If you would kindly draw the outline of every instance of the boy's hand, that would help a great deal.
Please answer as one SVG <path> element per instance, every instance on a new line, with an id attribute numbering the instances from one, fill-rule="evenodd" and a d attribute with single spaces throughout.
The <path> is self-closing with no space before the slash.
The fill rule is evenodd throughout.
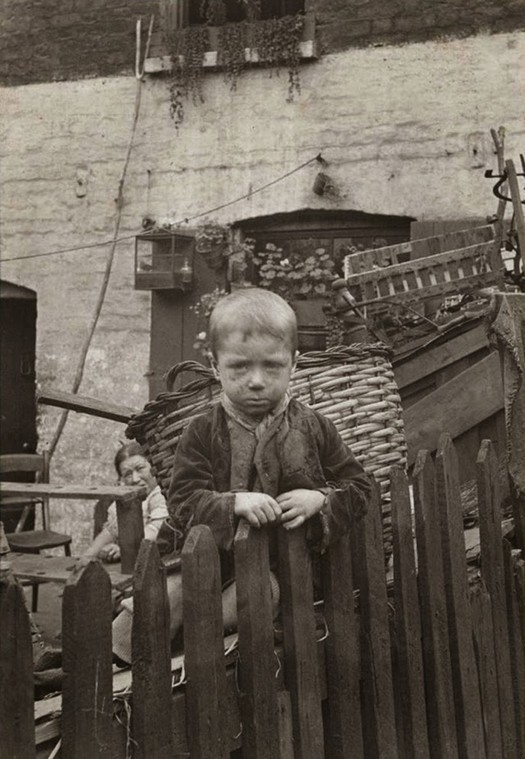
<path id="1" fill-rule="evenodd" d="M 275 499 L 266 494 L 257 492 L 241 492 L 235 494 L 235 503 L 234 510 L 236 516 L 244 518 L 251 525 L 255 527 L 259 527 L 265 524 L 275 522 L 281 517 L 282 509 Z"/>
<path id="2" fill-rule="evenodd" d="M 276 499 L 282 510 L 282 515 L 281 520 L 285 529 L 293 529 L 302 525 L 306 520 L 320 512 L 325 500 L 325 495 L 319 491 L 315 490 L 301 489 L 296 489 L 280 495 Z"/>

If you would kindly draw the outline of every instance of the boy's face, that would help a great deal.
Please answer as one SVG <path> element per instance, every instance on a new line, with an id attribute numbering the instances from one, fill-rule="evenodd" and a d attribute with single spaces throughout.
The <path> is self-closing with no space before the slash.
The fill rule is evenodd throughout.
<path id="1" fill-rule="evenodd" d="M 261 419 L 276 406 L 286 393 L 295 364 L 295 359 L 287 341 L 265 334 L 256 334 L 247 337 L 240 331 L 233 331 L 222 337 L 217 348 L 217 356 L 214 368 L 222 385 L 224 393 L 241 412 L 254 419 Z"/>

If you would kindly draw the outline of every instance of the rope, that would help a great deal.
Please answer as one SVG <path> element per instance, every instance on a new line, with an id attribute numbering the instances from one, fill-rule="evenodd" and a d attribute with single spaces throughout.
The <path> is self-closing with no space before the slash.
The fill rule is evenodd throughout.
<path id="1" fill-rule="evenodd" d="M 123 192 L 135 136 L 140 111 L 143 77 L 143 71 L 138 71 L 138 63 L 136 63 L 136 80 L 137 84 L 133 119 L 130 137 L 118 187 L 117 208 L 112 246 L 109 252 L 101 285 L 90 327 L 82 348 L 71 392 L 77 393 L 83 378 L 87 357 L 99 319 L 106 296 L 117 244 L 124 202 Z M 64 409 L 61 414 L 55 433 L 49 447 L 49 457 L 52 458 L 62 434 L 69 415 L 69 409 Z M 154 16 L 150 20 L 145 54 L 147 58 L 151 41 Z M 137 35 L 140 40 L 141 23 L 139 19 L 136 26 Z M 140 46 L 137 46 L 137 60 L 140 56 Z"/>

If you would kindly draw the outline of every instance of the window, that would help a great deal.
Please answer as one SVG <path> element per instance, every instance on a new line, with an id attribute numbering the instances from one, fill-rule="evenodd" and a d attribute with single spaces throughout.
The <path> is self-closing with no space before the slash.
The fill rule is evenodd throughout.
<path id="1" fill-rule="evenodd" d="M 185 0 L 187 24 L 192 25 L 197 25 L 209 23 L 214 24 L 239 22 L 245 20 L 249 15 L 250 0 L 223 0 L 217 7 L 217 11 L 225 17 L 210 20 L 209 16 L 213 13 L 213 0 L 208 0 L 204 3 L 195 1 Z M 305 0 L 260 0 L 260 19 L 276 18 L 288 15 L 304 12 Z M 256 4 L 252 0 L 252 6 Z"/>

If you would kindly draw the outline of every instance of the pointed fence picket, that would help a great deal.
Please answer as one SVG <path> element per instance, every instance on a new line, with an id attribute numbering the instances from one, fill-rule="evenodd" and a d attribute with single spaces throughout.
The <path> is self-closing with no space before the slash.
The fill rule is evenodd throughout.
<path id="1" fill-rule="evenodd" d="M 61 759 L 188 756 L 192 759 L 225 759 L 239 748 L 244 759 L 399 759 L 517 758 L 525 755 L 524 564 L 502 536 L 498 471 L 491 443 L 484 441 L 477 459 L 481 548 L 479 577 L 467 571 L 457 469 L 452 442 L 444 436 L 434 464 L 428 452 L 419 452 L 413 474 L 413 514 L 406 473 L 394 468 L 391 479 L 394 568 L 393 584 L 386 584 L 379 496 L 376 488 L 365 518 L 320 557 L 323 603 L 315 607 L 324 613 L 325 631 L 315 621 L 311 558 L 303 528 L 289 532 L 277 527 L 277 555 L 271 565 L 280 585 L 282 625 L 273 620 L 268 532 L 239 524 L 234 546 L 237 582 L 238 652 L 224 656 L 219 555 L 209 528 L 197 525 L 190 532 L 181 555 L 186 684 L 172 689 L 166 575 L 155 545 L 143 541 L 135 566 L 131 672 L 112 675 L 111 632 L 111 590 L 108 575 L 97 561 L 73 573 L 64 590 L 62 643 L 64 671 L 62 699 L 50 699 L 46 739 L 61 732 Z M 0 756 L 34 759 L 42 727 L 37 725 L 35 740 L 30 625 L 22 590 L 7 570 L 2 570 L 0 586 L 1 637 L 0 662 Z M 112 685 L 118 680 L 128 685 L 114 697 Z M 274 636 L 274 627 L 282 627 L 282 639 Z M 47 702 L 38 702 L 41 715 Z"/>

